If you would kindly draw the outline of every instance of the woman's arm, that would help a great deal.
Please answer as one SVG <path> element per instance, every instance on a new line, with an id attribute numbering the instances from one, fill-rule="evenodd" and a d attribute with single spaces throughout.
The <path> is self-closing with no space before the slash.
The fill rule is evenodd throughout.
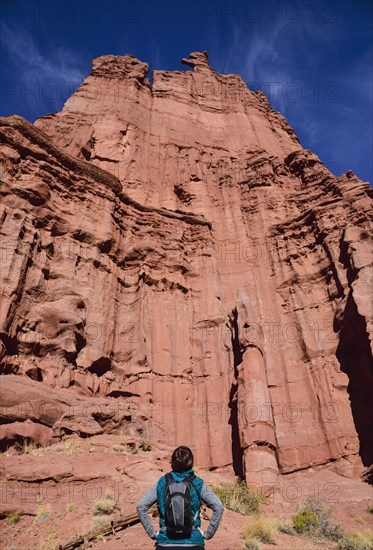
<path id="1" fill-rule="evenodd" d="M 219 497 L 203 482 L 201 493 L 201 498 L 207 505 L 207 506 L 213 510 L 213 514 L 209 524 L 208 528 L 204 533 L 204 538 L 209 539 L 213 537 L 220 523 L 221 519 L 224 509 L 223 505 Z"/>
<path id="2" fill-rule="evenodd" d="M 141 498 L 137 505 L 137 511 L 141 522 L 149 537 L 155 540 L 157 535 L 156 531 L 154 529 L 149 517 L 148 510 L 157 500 L 157 483 Z"/>

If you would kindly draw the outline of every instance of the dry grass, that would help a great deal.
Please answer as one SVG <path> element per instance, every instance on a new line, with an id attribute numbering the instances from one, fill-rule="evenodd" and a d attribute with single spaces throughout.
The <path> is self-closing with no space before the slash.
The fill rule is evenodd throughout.
<path id="1" fill-rule="evenodd" d="M 254 538 L 247 538 L 245 541 L 245 550 L 260 550 L 262 546 L 261 545 L 258 539 Z"/>
<path id="2" fill-rule="evenodd" d="M 113 450 L 117 453 L 122 453 L 126 451 L 124 450 L 126 450 L 124 446 L 120 444 L 114 444 L 112 447 Z"/>
<path id="3" fill-rule="evenodd" d="M 254 518 L 244 527 L 242 533 L 245 543 L 248 541 L 252 541 L 252 539 L 256 539 L 261 542 L 269 544 L 274 544 L 274 536 L 277 531 L 277 523 L 275 520 L 261 516 L 260 517 Z"/>
<path id="4" fill-rule="evenodd" d="M 66 505 L 66 512 L 74 512 L 76 509 L 76 504 L 73 502 L 71 502 Z"/>
<path id="5" fill-rule="evenodd" d="M 354 521 L 359 524 L 364 524 L 364 519 L 360 516 L 355 516 Z"/>
<path id="6" fill-rule="evenodd" d="M 82 438 L 77 434 L 73 434 L 64 438 L 60 443 L 53 446 L 56 452 L 60 452 L 66 454 L 67 456 L 71 456 L 75 454 L 80 453 L 87 449 L 96 443 L 96 436 Z"/>
<path id="7" fill-rule="evenodd" d="M 99 518 L 94 521 L 92 529 L 95 530 L 102 529 L 100 528 L 107 527 L 108 523 L 108 521 L 102 518 Z"/>
<path id="8" fill-rule="evenodd" d="M 76 453 L 80 453 L 84 450 L 83 448 L 83 444 L 81 439 L 78 435 L 74 434 L 68 438 L 63 441 L 63 450 L 66 455 L 71 456 Z"/>
<path id="9" fill-rule="evenodd" d="M 105 494 L 105 499 L 99 500 L 95 502 L 92 509 L 92 513 L 95 515 L 109 515 L 113 513 L 118 508 L 117 504 L 114 499 L 114 494 L 108 490 Z"/>
<path id="10" fill-rule="evenodd" d="M 37 456 L 41 454 L 45 451 L 50 448 L 50 445 L 39 445 L 37 444 L 33 441 L 26 439 L 23 441 L 22 450 L 22 454 L 28 454 L 32 455 Z"/>
<path id="11" fill-rule="evenodd" d="M 9 513 L 7 517 L 7 522 L 12 525 L 18 523 L 21 517 L 21 513 L 17 511 L 15 511 L 10 513 Z"/>
<path id="12" fill-rule="evenodd" d="M 60 545 L 60 540 L 55 533 L 50 533 L 44 538 L 39 541 L 39 550 L 58 550 Z"/>
<path id="13" fill-rule="evenodd" d="M 296 535 L 297 535 L 292 523 L 293 522 L 281 520 L 283 521 L 279 521 L 277 526 L 277 530 L 282 533 L 295 536 Z"/>
<path id="14" fill-rule="evenodd" d="M 152 445 L 150 441 L 146 439 L 142 439 L 140 443 L 139 448 L 146 452 L 147 452 L 151 451 L 152 447 Z"/>
<path id="15" fill-rule="evenodd" d="M 244 481 L 238 481 L 235 483 L 223 483 L 218 485 L 214 485 L 212 488 L 219 497 L 226 508 L 235 512 L 245 515 L 255 514 L 260 512 L 260 508 L 262 503 L 266 502 L 266 498 L 265 495 L 256 489 L 249 487 Z"/>
<path id="16" fill-rule="evenodd" d="M 340 550 L 372 550 L 373 546 L 373 533 L 370 531 L 361 532 L 359 531 L 355 531 L 345 536 L 339 541 L 338 548 Z"/>
<path id="17" fill-rule="evenodd" d="M 46 520 L 50 518 L 51 516 L 51 512 L 50 508 L 45 506 L 42 502 L 38 502 L 38 510 L 35 517 L 35 521 L 41 522 Z"/>

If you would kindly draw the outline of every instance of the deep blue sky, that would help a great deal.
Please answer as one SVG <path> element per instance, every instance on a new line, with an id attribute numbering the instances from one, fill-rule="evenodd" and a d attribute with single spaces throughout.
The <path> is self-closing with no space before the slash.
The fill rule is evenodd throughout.
<path id="1" fill-rule="evenodd" d="M 17 113 L 33 122 L 37 116 L 59 111 L 66 100 L 90 71 L 92 58 L 105 54 L 132 54 L 150 64 L 150 69 L 184 69 L 179 60 L 193 51 L 207 50 L 212 68 L 221 73 L 238 73 L 252 89 L 264 89 L 274 108 L 283 113 L 294 128 L 303 146 L 315 152 L 334 174 L 338 175 L 351 169 L 363 180 L 373 182 L 372 141 L 373 3 L 368 0 L 244 0 L 240 1 L 210 0 L 105 0 L 1 0 L 1 116 Z"/>

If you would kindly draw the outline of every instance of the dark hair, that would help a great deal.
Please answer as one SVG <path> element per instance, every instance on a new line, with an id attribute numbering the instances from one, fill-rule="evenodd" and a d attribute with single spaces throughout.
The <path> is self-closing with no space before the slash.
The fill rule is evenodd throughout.
<path id="1" fill-rule="evenodd" d="M 192 451 L 188 447 L 184 446 L 180 446 L 174 450 L 172 455 L 171 462 L 172 470 L 176 472 L 183 472 L 192 468 L 193 466 L 193 460 L 194 460 Z"/>

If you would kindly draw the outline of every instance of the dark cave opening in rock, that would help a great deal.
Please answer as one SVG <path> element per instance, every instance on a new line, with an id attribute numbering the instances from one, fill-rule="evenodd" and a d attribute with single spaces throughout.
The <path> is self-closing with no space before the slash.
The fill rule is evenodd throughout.
<path id="1" fill-rule="evenodd" d="M 100 357 L 100 358 L 93 362 L 89 368 L 88 367 L 89 372 L 93 373 L 100 377 L 110 370 L 111 366 L 111 362 L 110 358 L 106 357 Z"/>

